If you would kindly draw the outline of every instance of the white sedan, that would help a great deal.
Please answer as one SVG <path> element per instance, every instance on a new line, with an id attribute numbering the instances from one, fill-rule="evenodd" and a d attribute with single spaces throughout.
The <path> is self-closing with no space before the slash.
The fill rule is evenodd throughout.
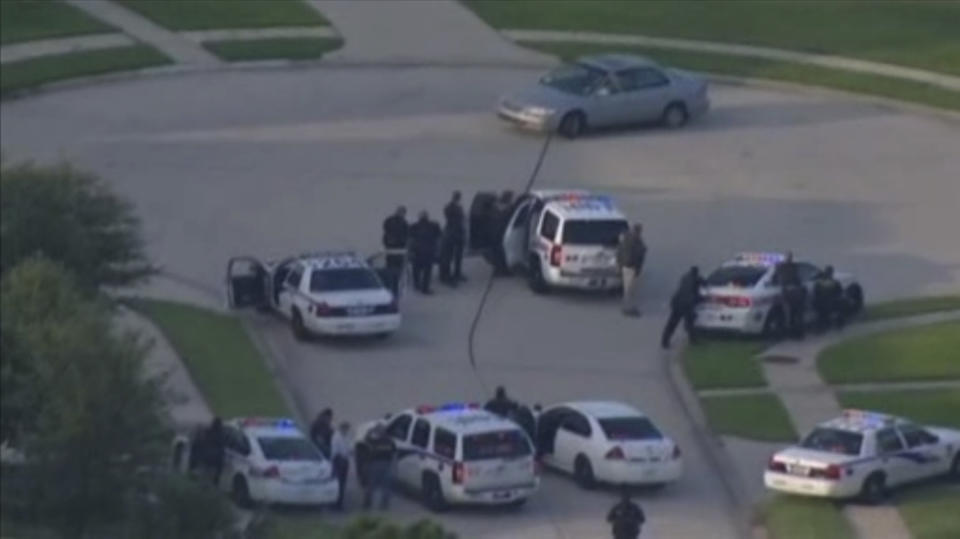
<path id="1" fill-rule="evenodd" d="M 618 402 L 602 401 L 560 403 L 547 409 L 539 416 L 537 434 L 539 451 L 544 465 L 571 474 L 583 488 L 591 488 L 598 482 L 635 485 L 660 485 L 677 480 L 682 475 L 683 467 L 680 448 L 674 441 L 663 435 L 649 418 L 632 406 Z"/>
<path id="2" fill-rule="evenodd" d="M 857 410 L 847 410 L 839 417 L 819 425 L 796 446 L 790 447 L 773 455 L 764 474 L 764 483 L 769 489 L 792 494 L 833 498 L 848 498 L 857 496 L 869 503 L 879 503 L 892 487 L 945 474 L 960 479 L 960 430 L 921 426 L 894 416 Z"/>

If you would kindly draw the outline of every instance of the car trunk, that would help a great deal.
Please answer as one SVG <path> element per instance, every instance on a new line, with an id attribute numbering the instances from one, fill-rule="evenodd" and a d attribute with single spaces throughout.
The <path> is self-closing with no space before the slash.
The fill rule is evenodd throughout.
<path id="1" fill-rule="evenodd" d="M 672 459 L 675 445 L 672 441 L 664 439 L 651 439 L 649 440 L 629 440 L 613 441 L 614 447 L 618 447 L 622 450 L 625 460 L 633 462 L 648 462 L 655 463 L 668 461 Z"/>
<path id="2" fill-rule="evenodd" d="M 773 457 L 772 461 L 784 464 L 786 473 L 802 477 L 811 477 L 811 471 L 822 472 L 832 465 L 841 465 L 854 457 L 846 455 L 821 451 L 794 448 L 779 453 Z"/>
<path id="3" fill-rule="evenodd" d="M 524 433 L 516 429 L 464 436 L 464 470 L 463 485 L 468 490 L 493 490 L 501 488 L 508 488 L 533 483 L 535 475 L 535 469 L 532 451 Z"/>
<path id="4" fill-rule="evenodd" d="M 328 462 L 308 461 L 286 461 L 274 464 L 278 469 L 278 477 L 282 480 L 289 483 L 309 483 L 318 482 L 329 477 L 331 473 L 331 468 Z"/>
<path id="5" fill-rule="evenodd" d="M 607 277 L 613 277 L 617 275 L 616 255 L 615 248 L 609 247 L 586 245 L 562 245 L 560 252 L 560 267 L 561 271 L 590 276 Z"/>

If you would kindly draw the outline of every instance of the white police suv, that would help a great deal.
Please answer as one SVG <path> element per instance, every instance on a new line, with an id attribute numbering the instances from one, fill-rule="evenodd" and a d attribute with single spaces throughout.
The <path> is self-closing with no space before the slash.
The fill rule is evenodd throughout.
<path id="1" fill-rule="evenodd" d="M 785 493 L 834 498 L 846 498 L 858 496 L 870 503 L 877 503 L 883 499 L 891 487 L 944 474 L 960 479 L 960 431 L 949 429 L 916 425 L 898 417 L 861 410 L 845 410 L 841 416 L 819 425 L 798 444 L 773 455 L 764 474 L 764 482 L 767 488 Z"/>
<path id="2" fill-rule="evenodd" d="M 703 291 L 704 301 L 697 307 L 696 326 L 701 329 L 727 331 L 774 336 L 782 332 L 786 321 L 785 308 L 781 292 L 782 288 L 775 268 L 787 258 L 784 253 L 758 252 L 743 252 L 725 262 L 707 276 Z M 842 286 L 849 314 L 855 314 L 862 309 L 864 298 L 863 289 L 851 274 L 836 272 L 833 276 Z M 812 305 L 814 281 L 821 272 L 821 268 L 807 261 L 795 260 L 800 278 L 808 290 L 807 299 Z M 807 315 L 812 319 L 815 315 L 813 308 L 807 308 Z"/>
<path id="3" fill-rule="evenodd" d="M 554 287 L 605 290 L 613 290 L 621 288 L 621 277 L 616 262 L 616 249 L 620 232 L 629 228 L 629 223 L 610 197 L 581 190 L 535 190 L 520 196 L 512 208 L 501 237 L 486 237 L 486 247 L 471 239 L 472 247 L 502 248 L 507 269 L 519 269 L 525 271 L 530 287 L 534 292 L 543 293 Z M 492 197 L 491 193 L 480 193 L 471 208 L 471 222 L 479 217 L 472 212 L 483 206 L 478 201 Z"/>
<path id="4" fill-rule="evenodd" d="M 532 444 L 525 432 L 516 424 L 482 409 L 476 404 L 451 403 L 440 406 L 422 406 L 400 412 L 385 419 L 368 423 L 358 428 L 357 455 L 363 454 L 363 437 L 376 425 L 382 425 L 397 445 L 398 451 L 396 478 L 401 485 L 420 494 L 426 506 L 436 511 L 442 511 L 452 504 L 521 505 L 537 490 L 539 483 Z"/>
<path id="5" fill-rule="evenodd" d="M 678 445 L 658 429 L 651 419 L 630 405 L 611 401 L 566 402 L 548 408 L 538 417 L 538 448 L 544 465 L 571 474 L 583 488 L 592 488 L 598 481 L 613 484 L 660 485 L 678 480 L 683 472 L 681 451 Z"/>
<path id="6" fill-rule="evenodd" d="M 385 285 L 381 274 L 371 266 L 369 262 L 352 251 L 306 253 L 274 262 L 264 263 L 253 257 L 234 257 L 229 260 L 227 270 L 228 301 L 231 309 L 252 306 L 272 310 L 289 319 L 295 338 L 304 339 L 312 334 L 331 335 L 367 335 L 388 336 L 399 328 L 401 320 L 397 299 Z"/>
<path id="7" fill-rule="evenodd" d="M 331 465 L 317 448 L 301 431 L 292 419 L 251 417 L 234 419 L 223 422 L 226 439 L 224 465 L 220 478 L 220 489 L 231 493 L 238 505 L 247 506 L 254 502 L 288 504 L 318 505 L 331 504 L 337 500 L 339 483 L 333 474 Z"/>

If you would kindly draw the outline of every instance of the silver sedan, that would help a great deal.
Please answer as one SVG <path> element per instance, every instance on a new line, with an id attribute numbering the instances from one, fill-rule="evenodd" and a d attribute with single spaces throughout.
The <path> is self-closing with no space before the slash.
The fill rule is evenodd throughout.
<path id="1" fill-rule="evenodd" d="M 643 57 L 619 54 L 607 54 L 581 58 L 577 62 L 559 67 L 544 75 L 536 85 L 503 96 L 498 103 L 497 115 L 509 122 L 540 131 L 556 131 L 569 138 L 575 138 L 589 128 L 657 122 L 672 128 L 680 127 L 690 119 L 708 111 L 707 81 L 690 73 L 662 67 L 651 60 Z"/>

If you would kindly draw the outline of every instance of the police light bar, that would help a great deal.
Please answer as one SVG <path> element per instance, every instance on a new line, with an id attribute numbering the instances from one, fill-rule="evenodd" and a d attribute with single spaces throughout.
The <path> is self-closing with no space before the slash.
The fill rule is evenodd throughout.
<path id="1" fill-rule="evenodd" d="M 735 260 L 742 263 L 753 264 L 768 266 L 779 264 L 785 260 L 786 256 L 782 253 L 766 252 L 744 252 L 736 255 Z"/>
<path id="2" fill-rule="evenodd" d="M 861 410 L 859 409 L 844 409 L 841 416 L 845 419 L 883 425 L 891 424 L 895 421 L 893 417 L 885 414 Z"/>
<path id="3" fill-rule="evenodd" d="M 276 418 L 254 417 L 250 417 L 244 418 L 240 422 L 243 427 L 257 427 L 288 428 L 296 428 L 296 424 L 295 421 L 289 418 Z"/>
<path id="4" fill-rule="evenodd" d="M 440 411 L 455 411 L 473 409 L 477 409 L 480 407 L 478 403 L 465 403 L 454 402 L 448 403 L 439 406 L 431 405 L 421 405 L 415 408 L 415 411 L 419 414 L 425 414 Z"/>

